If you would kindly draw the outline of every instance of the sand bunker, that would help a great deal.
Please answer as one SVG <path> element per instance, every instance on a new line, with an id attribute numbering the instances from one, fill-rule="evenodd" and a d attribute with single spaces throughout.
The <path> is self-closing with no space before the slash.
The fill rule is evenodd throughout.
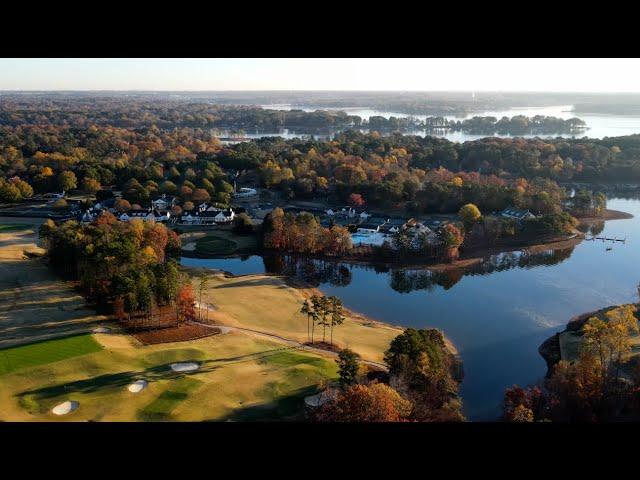
<path id="1" fill-rule="evenodd" d="M 136 381 L 128 386 L 128 391 L 134 393 L 138 393 L 145 389 L 147 386 L 147 381 L 142 379 Z"/>
<path id="2" fill-rule="evenodd" d="M 65 415 L 74 411 L 79 407 L 79 403 L 76 401 L 66 401 L 56 406 L 52 409 L 52 413 L 56 415 Z"/>
<path id="3" fill-rule="evenodd" d="M 110 332 L 110 329 L 106 327 L 98 327 L 92 330 L 93 333 L 106 333 Z"/>
<path id="4" fill-rule="evenodd" d="M 175 372 L 186 372 L 198 370 L 200 366 L 198 363 L 192 362 L 180 362 L 182 363 L 177 363 L 171 364 L 171 369 Z"/>
<path id="5" fill-rule="evenodd" d="M 196 242 L 190 242 L 182 246 L 182 250 L 192 252 L 196 250 Z"/>

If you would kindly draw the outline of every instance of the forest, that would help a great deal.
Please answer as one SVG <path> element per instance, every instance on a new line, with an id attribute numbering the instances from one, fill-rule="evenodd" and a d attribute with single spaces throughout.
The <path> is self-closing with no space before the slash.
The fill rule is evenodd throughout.
<path id="1" fill-rule="evenodd" d="M 320 198 L 346 204 L 355 192 L 361 206 L 399 209 L 410 213 L 429 212 L 454 213 L 469 202 L 488 213 L 511 206 L 548 214 L 559 210 L 564 194 L 559 182 L 640 182 L 640 135 L 597 139 L 485 138 L 458 144 L 439 137 L 345 131 L 328 140 L 269 137 L 227 146 L 220 141 L 214 129 L 203 127 L 224 107 L 199 103 L 125 100 L 107 96 L 92 103 L 84 97 L 33 97 L 29 101 L 6 96 L 0 98 L 0 202 L 17 202 L 42 193 L 78 190 L 98 194 L 105 185 L 123 191 L 123 198 L 131 205 L 148 206 L 151 199 L 163 193 L 180 198 L 176 210 L 191 208 L 194 202 L 211 201 L 227 206 L 231 199 L 236 172 L 253 175 L 263 187 L 280 192 L 284 199 Z"/>
<path id="2" fill-rule="evenodd" d="M 176 233 L 160 224 L 149 223 L 136 219 L 128 223 L 118 221 L 111 213 L 105 212 L 94 222 L 86 225 L 72 220 L 59 225 L 48 219 L 40 228 L 40 235 L 44 242 L 49 262 L 53 269 L 65 278 L 76 281 L 89 300 L 104 310 L 115 313 L 117 317 L 130 327 L 174 325 L 192 319 L 194 298 L 190 280 L 180 272 L 176 259 L 180 253 L 180 240 Z"/>

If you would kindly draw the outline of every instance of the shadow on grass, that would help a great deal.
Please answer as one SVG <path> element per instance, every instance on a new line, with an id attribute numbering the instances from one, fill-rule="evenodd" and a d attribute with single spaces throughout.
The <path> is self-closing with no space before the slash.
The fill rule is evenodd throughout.
<path id="1" fill-rule="evenodd" d="M 246 287 L 267 286 L 279 289 L 286 289 L 288 285 L 278 282 L 275 277 L 267 277 L 265 278 L 254 278 L 237 281 L 230 283 L 223 283 L 212 288 L 217 289 L 225 289 L 242 287 Z"/>
<path id="2" fill-rule="evenodd" d="M 292 421 L 300 421 L 304 420 L 304 398 L 318 392 L 317 386 L 309 386 L 297 390 L 291 394 L 280 398 L 272 402 L 237 409 L 225 416 L 211 421 L 222 422 L 228 421 L 239 422 L 258 422 L 281 421 L 285 420 Z"/>
<path id="3" fill-rule="evenodd" d="M 194 360 L 186 360 L 174 361 L 158 365 L 139 371 L 128 371 L 102 375 L 86 379 L 26 391 L 16 394 L 17 397 L 28 397 L 33 400 L 39 401 L 76 393 L 85 394 L 100 392 L 107 392 L 122 388 L 139 379 L 144 379 L 150 382 L 170 379 L 175 380 L 214 371 L 224 365 L 263 360 L 271 356 L 281 354 L 286 350 L 292 350 L 292 346 L 248 354 L 202 361 Z M 174 372 L 171 368 L 172 363 L 194 362 L 200 365 L 200 369 L 190 372 Z"/>

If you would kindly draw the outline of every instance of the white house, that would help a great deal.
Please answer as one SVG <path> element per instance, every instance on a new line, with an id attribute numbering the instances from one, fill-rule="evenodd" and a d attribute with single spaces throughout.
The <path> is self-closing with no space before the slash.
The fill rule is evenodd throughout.
<path id="1" fill-rule="evenodd" d="M 79 218 L 79 220 L 84 223 L 90 223 L 94 221 L 101 212 L 101 210 L 89 209 L 88 208 Z"/>
<path id="2" fill-rule="evenodd" d="M 357 227 L 357 233 L 364 234 L 371 234 L 378 233 L 380 229 L 380 225 L 371 223 L 364 223 L 366 224 L 362 224 Z"/>
<path id="3" fill-rule="evenodd" d="M 181 215 L 180 220 L 181 223 L 193 224 L 200 225 L 227 224 L 231 223 L 235 217 L 235 212 L 231 208 L 224 210 L 216 209 L 211 207 L 203 211 L 193 212 L 185 212 Z"/>
<path id="4" fill-rule="evenodd" d="M 168 197 L 164 193 L 160 198 L 156 199 L 151 202 L 154 208 L 160 211 L 165 211 L 169 210 L 173 206 L 174 206 L 176 201 L 175 197 Z"/>
<path id="5" fill-rule="evenodd" d="M 185 214 L 184 212 L 180 218 L 180 222 L 184 223 L 188 223 L 190 224 L 196 222 L 197 219 L 198 221 L 198 217 L 191 214 L 191 212 L 186 212 Z"/>
<path id="6" fill-rule="evenodd" d="M 121 214 L 118 218 L 121 221 L 126 222 L 130 221 L 135 218 L 141 219 L 145 221 L 166 222 L 170 220 L 170 213 L 166 212 L 162 213 L 155 209 L 150 209 L 146 210 L 130 210 Z"/>
<path id="7" fill-rule="evenodd" d="M 230 223 L 234 220 L 235 216 L 233 209 L 228 209 L 226 210 L 220 210 L 214 218 L 215 223 Z"/>

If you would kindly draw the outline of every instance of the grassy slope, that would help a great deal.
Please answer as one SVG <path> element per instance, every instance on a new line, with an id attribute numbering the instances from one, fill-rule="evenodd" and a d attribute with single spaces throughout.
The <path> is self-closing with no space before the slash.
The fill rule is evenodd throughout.
<path id="1" fill-rule="evenodd" d="M 55 275 L 41 259 L 24 260 L 24 252 L 44 252 L 36 244 L 35 226 L 24 231 L 0 232 L 0 348 L 52 338 L 87 332 L 97 325 L 104 317 L 87 308 L 81 295 Z"/>
<path id="2" fill-rule="evenodd" d="M 186 247 L 186 251 L 195 251 L 196 255 L 206 256 L 229 255 L 234 253 L 251 252 L 257 250 L 257 239 L 255 235 L 238 235 L 226 228 L 218 228 L 213 230 L 199 231 L 194 228 L 194 230 L 189 230 L 181 236 L 183 247 Z"/>
<path id="3" fill-rule="evenodd" d="M 234 253 L 238 247 L 235 242 L 215 236 L 207 236 L 197 240 L 195 250 L 198 253 L 204 255 L 226 255 Z"/>
<path id="4" fill-rule="evenodd" d="M 299 352 L 279 344 L 232 332 L 228 334 L 189 342 L 142 346 L 126 335 L 87 335 L 49 341 L 4 351 L 0 361 L 3 374 L 0 383 L 0 421 L 50 421 L 227 420 L 244 420 L 285 418 L 300 412 L 303 397 L 316 391 L 319 384 L 336 377 L 336 365 L 332 360 L 312 354 Z M 85 331 L 103 319 L 84 307 L 84 300 L 51 272 L 41 260 L 23 260 L 24 250 L 36 250 L 34 230 L 0 233 L 0 345 L 23 344 Z M 201 361 L 202 369 L 190 374 L 177 374 L 170 371 L 169 363 L 190 360 Z M 68 399 L 80 401 L 80 408 L 68 416 L 56 417 L 49 412 L 53 406 Z M 128 393 L 127 385 L 140 378 L 149 380 L 149 387 L 139 394 Z M 99 350 L 95 338 L 104 348 Z"/>
<path id="5" fill-rule="evenodd" d="M 584 336 L 578 333 L 568 330 L 564 330 L 559 336 L 561 359 L 568 361 L 574 361 L 578 359 L 582 350 L 584 340 Z M 640 334 L 631 334 L 630 341 L 632 347 L 631 356 L 635 356 L 640 354 Z M 607 307 L 595 312 L 590 316 L 596 316 L 602 320 L 606 321 L 605 313 L 611 310 L 619 308 L 621 306 L 615 306 L 613 307 Z M 639 316 L 637 312 L 635 316 Z"/>
<path id="6" fill-rule="evenodd" d="M 15 223 L 17 224 L 0 224 L 0 232 L 11 232 L 18 231 L 31 230 L 34 228 L 33 225 L 27 224 L 19 224 Z"/>
<path id="7" fill-rule="evenodd" d="M 49 364 L 55 362 L 74 357 L 96 352 L 101 350 L 102 346 L 94 340 L 91 335 L 79 335 L 70 337 L 51 340 L 0 350 L 0 375 L 4 375 L 20 369 Z"/>
<path id="8" fill-rule="evenodd" d="M 303 342 L 307 341 L 307 317 L 299 312 L 305 296 L 311 294 L 309 290 L 290 287 L 280 278 L 261 275 L 254 275 L 230 278 L 213 273 L 210 277 L 206 301 L 215 305 L 219 310 L 211 313 L 210 317 L 226 324 L 264 331 Z M 373 323 L 355 316 L 351 316 L 341 325 L 334 328 L 334 342 L 340 346 L 352 348 L 364 358 L 375 361 L 381 361 L 390 341 L 403 330 L 378 323 Z M 322 340 L 322 329 L 316 326 L 315 341 Z M 327 342 L 329 339 L 329 330 L 327 329 Z"/>
<path id="9" fill-rule="evenodd" d="M 183 421 L 241 419 L 271 419 L 287 417 L 300 411 L 303 396 L 315 391 L 319 383 L 336 377 L 336 366 L 332 360 L 285 348 L 280 344 L 259 340 L 236 332 L 195 341 L 153 346 L 140 346 L 125 335 L 94 335 L 103 346 L 103 350 L 53 363 L 19 370 L 3 376 L 0 392 L 0 420 L 82 421 L 87 420 L 120 421 L 155 420 L 179 420 Z M 49 412 L 52 406 L 69 399 L 81 402 L 78 410 L 68 416 L 56 417 Z M 200 361 L 201 370 L 188 374 L 173 373 L 169 366 L 173 361 Z M 148 388 L 137 394 L 128 393 L 127 386 L 140 377 L 149 380 Z"/>

